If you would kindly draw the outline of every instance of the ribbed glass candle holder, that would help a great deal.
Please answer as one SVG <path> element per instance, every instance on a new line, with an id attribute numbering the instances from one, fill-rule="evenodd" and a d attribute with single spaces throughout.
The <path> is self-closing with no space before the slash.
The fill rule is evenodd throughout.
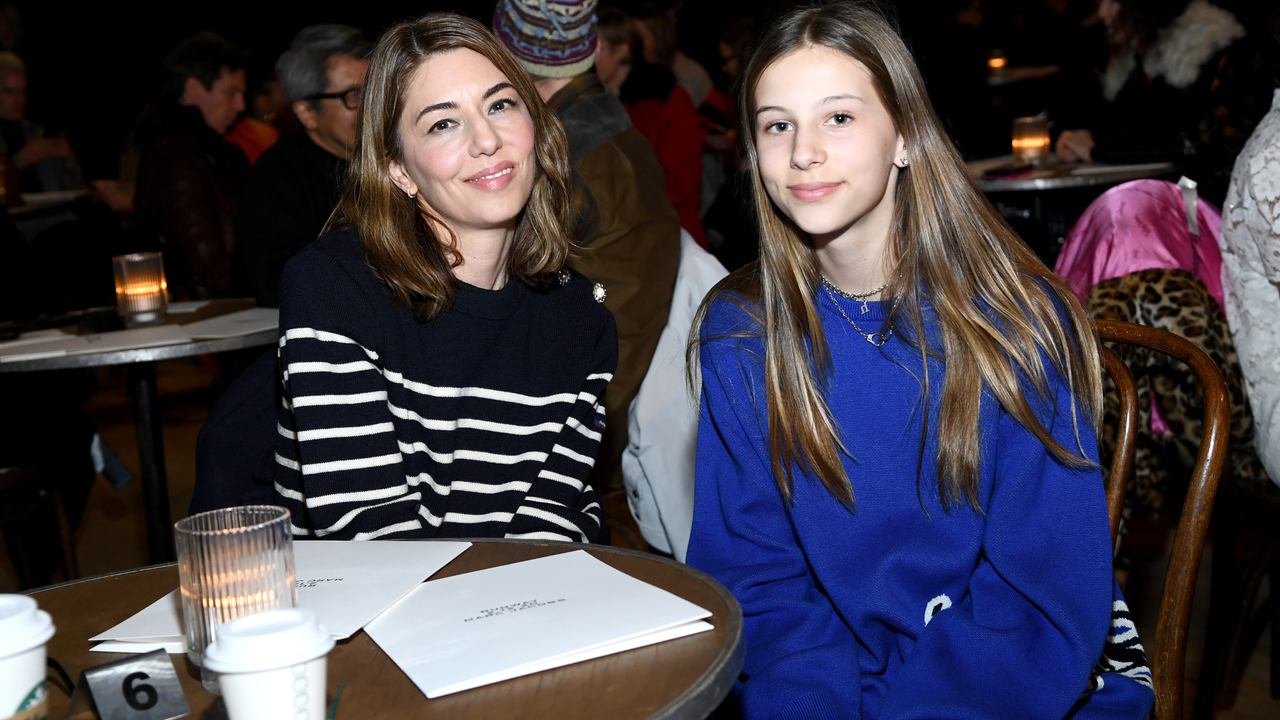
<path id="1" fill-rule="evenodd" d="M 297 607 L 297 593 L 289 510 L 266 505 L 235 507 L 202 513 L 184 518 L 174 525 L 188 658 L 202 669 L 202 682 L 207 690 L 217 693 L 216 676 L 203 668 L 204 651 L 216 638 L 218 625 L 238 617 L 268 610 Z"/>
<path id="2" fill-rule="evenodd" d="M 1050 155 L 1050 136 L 1048 118 L 1042 115 L 1035 116 L 1014 118 L 1013 123 L 1012 151 L 1017 160 L 1039 166 L 1047 162 Z"/>
<path id="3" fill-rule="evenodd" d="M 157 252 L 146 252 L 112 257 L 118 311 L 127 327 L 162 323 L 165 319 L 168 297 L 162 254 Z"/>

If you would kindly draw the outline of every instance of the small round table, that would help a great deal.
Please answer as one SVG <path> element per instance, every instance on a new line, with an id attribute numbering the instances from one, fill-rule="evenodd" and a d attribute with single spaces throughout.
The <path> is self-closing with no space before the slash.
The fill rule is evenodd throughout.
<path id="1" fill-rule="evenodd" d="M 969 164 L 970 173 L 974 177 L 979 189 L 986 193 L 1044 191 L 1109 186 L 1134 180 L 1171 174 L 1177 169 L 1173 163 L 1165 162 L 1124 165 L 1084 164 L 1057 164 L 1023 174 L 1007 177 L 989 178 L 982 176 L 993 161 L 1012 161 L 1012 155 L 985 161 L 976 161 Z"/>
<path id="2" fill-rule="evenodd" d="M 471 540 L 474 544 L 432 578 L 436 579 L 583 548 L 614 568 L 712 611 L 710 631 L 429 700 L 363 631 L 338 644 L 328 657 L 327 696 L 331 702 L 340 684 L 345 684 L 336 716 L 343 720 L 426 718 L 437 720 L 547 719 L 551 720 L 660 718 L 664 720 L 700 720 L 711 714 L 729 692 L 743 665 L 742 611 L 730 593 L 714 579 L 690 567 L 654 555 L 604 546 L 508 540 Z M 53 618 L 57 631 L 47 650 L 75 679 L 82 670 L 127 656 L 91 652 L 87 639 L 128 618 L 179 585 L 176 565 L 169 564 L 61 584 L 29 593 Z M 171 655 L 194 717 L 218 717 L 218 699 L 203 690 L 198 673 L 181 655 Z M 69 697 L 50 685 L 50 717 L 64 717 Z"/>
<path id="3" fill-rule="evenodd" d="M 1032 169 L 1006 177 L 987 177 L 987 171 L 1014 164 L 1014 155 L 1006 155 L 967 163 L 969 175 L 995 208 L 1049 267 L 1053 267 L 1062 244 L 1071 227 L 1092 201 L 1107 188 L 1127 181 L 1172 175 L 1177 169 L 1173 163 L 1164 162 L 1124 165 L 1051 163 L 1042 168 Z"/>
<path id="4" fill-rule="evenodd" d="M 217 353 L 276 344 L 279 331 L 272 330 L 243 336 L 128 349 L 66 355 L 0 363 L 0 373 L 12 373 L 122 365 L 128 365 L 128 381 L 134 408 L 149 555 L 153 563 L 172 561 L 175 557 L 163 447 L 162 424 L 156 381 L 156 361 Z M 188 319 L 204 319 L 250 306 L 241 301 L 214 300 L 206 309 Z"/>

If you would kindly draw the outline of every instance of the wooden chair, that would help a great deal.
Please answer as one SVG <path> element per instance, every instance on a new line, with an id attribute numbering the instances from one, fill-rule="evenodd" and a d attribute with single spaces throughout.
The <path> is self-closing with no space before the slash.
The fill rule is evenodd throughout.
<path id="1" fill-rule="evenodd" d="M 0 525 L 5 525 L 30 516 L 46 505 L 52 509 L 56 522 L 67 579 L 77 579 L 79 575 L 74 542 L 69 520 L 59 495 L 49 484 L 47 480 L 37 469 L 0 469 L 0 496 L 21 496 L 28 499 L 5 503 L 6 507 L 0 513 Z M 29 578 L 22 577 L 22 585 L 30 585 Z M 28 494 L 35 490 L 34 497 Z M 23 574 L 19 567 L 19 575 Z"/>
<path id="2" fill-rule="evenodd" d="M 1221 486 L 1215 507 L 1212 528 L 1214 538 L 1208 632 L 1193 716 L 1197 720 L 1210 720 L 1217 711 L 1234 707 L 1243 676 L 1265 626 L 1270 625 L 1271 639 L 1270 664 L 1270 698 L 1280 699 L 1280 495 L 1244 482 L 1236 482 L 1230 479 Z M 1260 606 L 1257 602 L 1263 579 L 1270 577 L 1270 595 Z"/>
<path id="3" fill-rule="evenodd" d="M 1154 717 L 1163 720 L 1182 719 L 1186 647 L 1191 608 L 1202 551 L 1210 523 L 1217 487 L 1228 460 L 1230 413 L 1226 384 L 1214 363 L 1194 343 L 1164 330 L 1127 323 L 1101 320 L 1096 323 L 1101 340 L 1136 345 L 1172 356 L 1188 365 L 1199 380 L 1204 396 L 1205 419 L 1203 436 L 1174 539 L 1174 544 L 1164 586 L 1154 641 L 1148 647 L 1155 693 Z M 1126 486 L 1132 472 L 1132 461 L 1136 438 L 1137 396 L 1132 377 L 1118 356 L 1108 350 L 1103 353 L 1104 363 L 1120 390 L 1122 406 L 1116 454 L 1107 482 L 1108 507 L 1114 541 Z"/>

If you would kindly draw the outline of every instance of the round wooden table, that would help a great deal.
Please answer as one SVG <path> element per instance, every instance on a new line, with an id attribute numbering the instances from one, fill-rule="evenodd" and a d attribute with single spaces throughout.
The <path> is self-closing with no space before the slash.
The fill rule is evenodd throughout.
<path id="1" fill-rule="evenodd" d="M 339 720 L 426 718 L 434 720 L 552 719 L 556 720 L 656 718 L 667 720 L 699 720 L 708 716 L 724 700 L 741 669 L 744 656 L 741 609 L 730 593 L 714 579 L 692 568 L 660 557 L 611 547 L 529 541 L 473 540 L 474 545 L 435 575 L 435 579 L 584 548 L 600 560 L 636 578 L 662 588 L 712 612 L 714 630 L 431 700 L 430 701 L 363 631 L 338 644 L 329 655 L 327 691 L 331 702 L 340 684 L 346 684 L 336 713 Z M 87 639 L 118 624 L 178 586 L 177 565 L 168 564 L 66 583 L 29 593 L 52 617 L 58 631 L 47 647 L 49 656 L 61 663 L 74 680 L 82 670 L 127 656 L 92 652 Z M 198 671 L 181 656 L 171 654 L 194 718 L 222 717 L 219 700 L 202 689 Z M 50 718 L 64 717 L 70 699 L 50 684 Z"/>

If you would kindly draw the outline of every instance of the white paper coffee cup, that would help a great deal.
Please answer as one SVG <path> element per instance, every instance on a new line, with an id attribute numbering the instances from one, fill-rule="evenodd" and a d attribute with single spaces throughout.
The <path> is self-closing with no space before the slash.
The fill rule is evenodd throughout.
<path id="1" fill-rule="evenodd" d="M 0 595 L 0 718 L 34 718 L 46 716 L 46 643 L 54 635 L 55 629 L 49 614 L 38 609 L 36 601 L 29 597 L 17 595 Z"/>
<path id="2" fill-rule="evenodd" d="M 204 657 L 204 667 L 219 674 L 218 680 L 230 720 L 263 720 L 281 718 L 297 720 L 325 720 L 327 654 L 336 644 L 327 629 L 318 622 L 314 613 L 304 608 L 268 611 L 238 618 L 220 626 L 216 641 L 208 647 Z"/>

